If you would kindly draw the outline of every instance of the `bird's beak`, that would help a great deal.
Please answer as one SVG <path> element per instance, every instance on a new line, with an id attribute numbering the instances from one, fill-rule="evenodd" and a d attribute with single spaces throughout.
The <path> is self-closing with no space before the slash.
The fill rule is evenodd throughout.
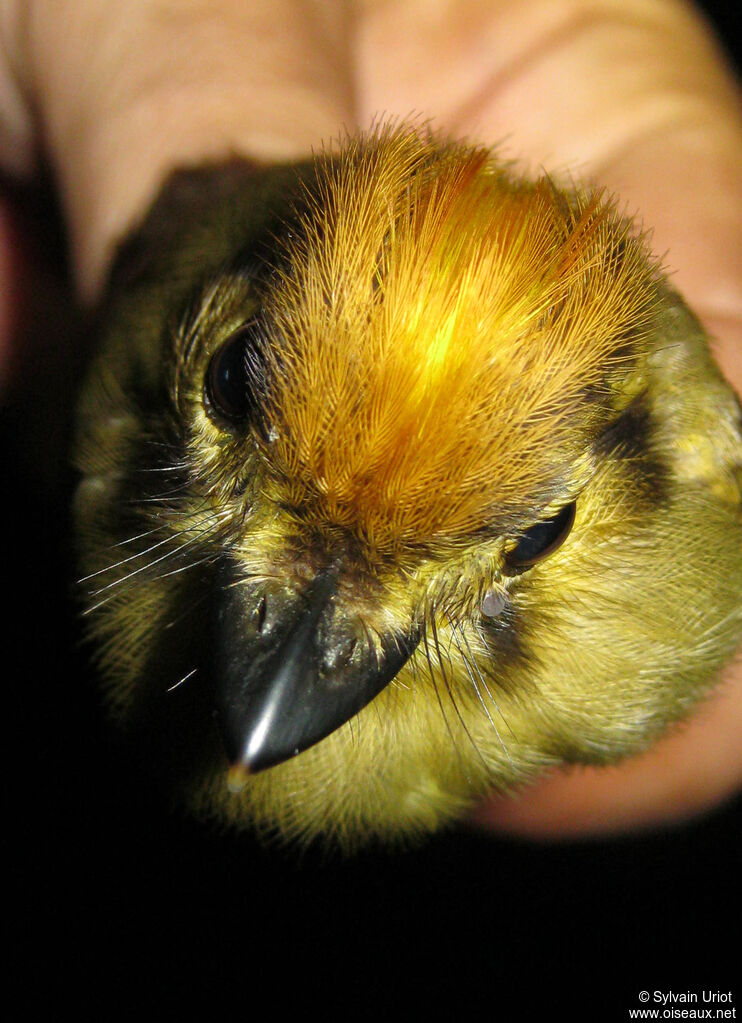
<path id="1" fill-rule="evenodd" d="M 337 729 L 373 699 L 393 679 L 417 647 L 421 632 L 413 625 L 406 636 L 386 635 L 374 643 L 359 625 L 338 610 L 338 570 L 324 570 L 302 588 L 277 581 L 259 585 L 239 581 L 234 565 L 225 561 L 219 571 L 213 667 L 217 713 L 228 758 L 232 765 L 229 786 L 238 790 L 249 775 L 296 756 Z"/>

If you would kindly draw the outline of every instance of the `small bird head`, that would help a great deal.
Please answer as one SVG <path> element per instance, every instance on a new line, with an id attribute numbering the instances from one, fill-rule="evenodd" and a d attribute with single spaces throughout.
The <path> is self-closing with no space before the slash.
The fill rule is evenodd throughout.
<path id="1" fill-rule="evenodd" d="M 116 592 L 97 619 L 109 668 L 126 629 L 136 637 L 113 691 L 124 711 L 152 681 L 141 677 L 149 664 L 165 679 L 156 635 L 203 601 L 203 633 L 178 671 L 207 680 L 228 757 L 213 753 L 194 797 L 234 818 L 293 833 L 328 832 L 349 843 L 367 835 L 422 831 L 456 813 L 487 786 L 522 780 L 545 764 L 572 759 L 603 761 L 640 747 L 688 705 L 732 647 L 740 627 L 740 568 L 727 587 L 678 546 L 691 545 L 687 487 L 740 540 L 739 480 L 718 465 L 741 445 L 733 398 L 711 367 L 698 327 L 668 290 L 645 242 L 602 193 L 563 193 L 548 179 L 521 181 L 480 147 L 446 144 L 402 127 L 355 140 L 304 169 L 260 227 L 241 227 L 229 245 L 216 228 L 217 269 L 201 271 L 163 325 L 160 371 L 167 396 L 119 446 L 140 456 L 159 434 L 155 479 L 178 478 L 135 513 L 149 522 L 176 574 L 155 571 L 157 544 L 135 542 L 142 579 L 132 585 L 131 567 L 109 569 Z M 686 587 L 724 594 L 724 608 L 704 611 L 691 641 L 669 643 L 666 616 L 643 655 L 640 623 L 666 588 L 674 609 Z M 726 427 L 708 427 L 699 399 L 683 399 L 683 387 L 702 375 Z M 715 446 L 704 439 L 711 428 L 726 438 Z M 682 444 L 698 464 L 682 468 Z M 676 672 L 683 680 L 667 694 L 666 679 Z M 197 553 L 192 570 L 181 553 Z M 707 652 L 709 627 L 719 638 Z"/>

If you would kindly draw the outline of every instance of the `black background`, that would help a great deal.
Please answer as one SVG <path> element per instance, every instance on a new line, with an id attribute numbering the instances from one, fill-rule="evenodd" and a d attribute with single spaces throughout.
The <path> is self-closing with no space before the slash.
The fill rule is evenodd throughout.
<path id="1" fill-rule="evenodd" d="M 711 988 L 742 995 L 739 979 L 739 871 L 742 860 L 742 800 L 738 799 L 706 818 L 667 833 L 610 841 L 541 845 L 456 830 L 403 854 L 373 850 L 349 860 L 262 848 L 249 836 L 224 835 L 170 812 L 132 765 L 103 717 L 71 603 L 66 496 L 72 479 L 61 462 L 36 457 L 50 431 L 63 440 L 58 418 L 73 390 L 75 337 L 30 352 L 2 420 L 7 600 L 3 681 L 6 814 L 3 841 L 10 951 L 4 954 L 6 1004 L 20 996 L 20 1005 L 7 1018 L 35 1018 L 42 1005 L 52 1019 L 62 1014 L 105 1020 L 127 1010 L 159 1015 L 203 1012 L 217 1018 L 315 1013 L 350 1019 L 380 1015 L 485 1014 L 496 1019 L 549 1019 L 551 1010 L 577 1020 L 625 1020 L 641 989 L 699 992 Z M 55 228 L 38 214 L 39 198 L 17 196 L 38 236 L 36 255 L 59 243 Z M 739 65 L 739 32 L 722 5 L 706 4 Z M 42 328 L 58 333 L 62 315 L 36 309 Z M 51 379 L 53 396 L 43 395 L 42 381 Z M 43 285 L 52 287 L 53 266 Z"/>

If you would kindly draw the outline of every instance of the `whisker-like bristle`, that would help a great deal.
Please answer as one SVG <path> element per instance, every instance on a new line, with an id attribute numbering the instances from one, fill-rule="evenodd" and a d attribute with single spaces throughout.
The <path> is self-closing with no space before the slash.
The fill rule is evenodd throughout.
<path id="1" fill-rule="evenodd" d="M 477 698 L 485 713 L 488 720 L 494 731 L 501 748 L 512 766 L 512 761 L 507 747 L 481 693 L 480 686 L 486 691 L 495 708 L 499 711 L 476 660 L 473 655 L 464 629 L 453 620 L 449 619 L 449 626 L 455 643 L 458 649 L 468 677 L 476 694 Z"/>

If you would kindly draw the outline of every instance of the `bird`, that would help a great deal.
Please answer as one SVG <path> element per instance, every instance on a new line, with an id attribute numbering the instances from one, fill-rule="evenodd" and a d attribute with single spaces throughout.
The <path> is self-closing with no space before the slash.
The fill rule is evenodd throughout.
<path id="1" fill-rule="evenodd" d="M 175 170 L 142 221 L 121 246 L 92 324 L 98 349 L 80 398 L 74 456 L 79 475 L 74 510 L 85 631 L 108 705 L 150 772 L 190 813 L 282 842 L 321 842 L 351 851 L 370 842 L 410 842 L 457 822 L 487 793 L 518 791 L 551 766 L 612 764 L 648 748 L 710 692 L 742 639 L 742 416 L 738 399 L 715 365 L 703 328 L 673 287 L 646 233 L 605 189 L 525 174 L 491 148 L 402 121 L 343 136 L 302 162 L 265 167 L 237 158 Z"/>

